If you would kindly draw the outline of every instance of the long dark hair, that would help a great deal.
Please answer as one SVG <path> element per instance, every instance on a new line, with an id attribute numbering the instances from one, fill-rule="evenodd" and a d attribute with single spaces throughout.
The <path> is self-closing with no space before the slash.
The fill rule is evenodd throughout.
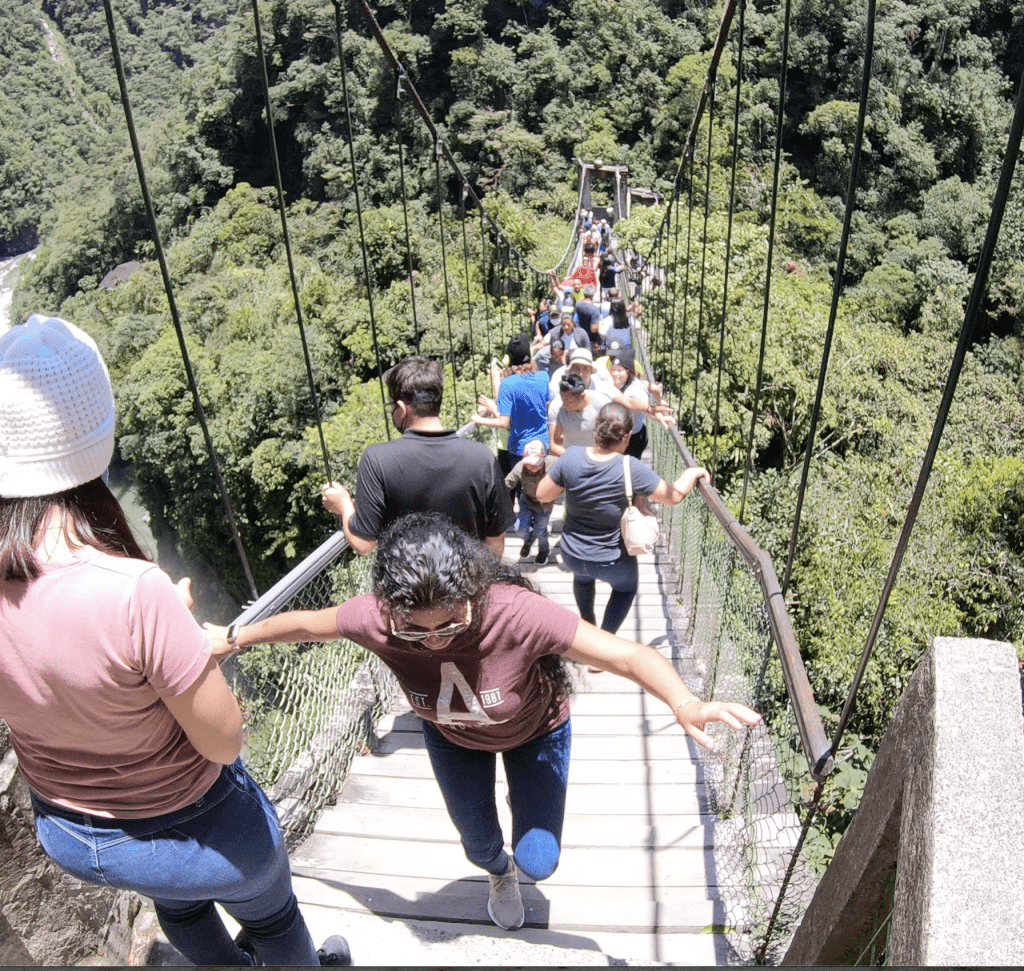
<path id="1" fill-rule="evenodd" d="M 0 498 L 0 580 L 31 581 L 40 576 L 41 568 L 35 549 L 40 540 L 43 523 L 52 507 L 60 509 L 60 525 L 72 544 L 94 547 L 110 555 L 148 560 L 135 537 L 120 505 L 100 477 L 68 490 L 48 496 L 17 498 Z"/>
<path id="2" fill-rule="evenodd" d="M 489 546 L 474 539 L 445 515 L 437 513 L 410 513 L 391 523 L 382 533 L 377 544 L 372 572 L 372 589 L 383 609 L 393 614 L 412 610 L 453 607 L 466 601 L 473 603 L 473 628 L 479 629 L 489 588 L 498 582 L 534 590 L 533 584 L 514 566 L 503 561 Z M 538 663 L 554 684 L 557 695 L 567 697 L 572 693 L 572 683 L 561 656 L 548 654 Z"/>
<path id="3" fill-rule="evenodd" d="M 612 326 L 617 329 L 625 329 L 629 327 L 629 323 L 627 309 L 624 303 L 621 299 L 611 300 L 609 307 L 609 312 L 612 319 Z"/>

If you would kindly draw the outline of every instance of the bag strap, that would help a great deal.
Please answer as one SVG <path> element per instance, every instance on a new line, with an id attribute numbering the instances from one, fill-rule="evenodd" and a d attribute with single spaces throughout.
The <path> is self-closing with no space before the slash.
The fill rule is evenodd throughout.
<path id="1" fill-rule="evenodd" d="M 625 488 L 628 504 L 632 504 L 633 498 L 633 494 L 631 478 L 631 470 L 628 455 L 623 455 L 623 469 Z"/>

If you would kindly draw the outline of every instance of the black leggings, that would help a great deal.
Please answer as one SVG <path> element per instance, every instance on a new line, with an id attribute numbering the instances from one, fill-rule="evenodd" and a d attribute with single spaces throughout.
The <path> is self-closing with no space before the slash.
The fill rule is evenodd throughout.
<path id="1" fill-rule="evenodd" d="M 626 452 L 627 455 L 641 459 L 648 442 L 648 436 L 646 424 L 641 426 L 640 430 L 631 436 Z"/>

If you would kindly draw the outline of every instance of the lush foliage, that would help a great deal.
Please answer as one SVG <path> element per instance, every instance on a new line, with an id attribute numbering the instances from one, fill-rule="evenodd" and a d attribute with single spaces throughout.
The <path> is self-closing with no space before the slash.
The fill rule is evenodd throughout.
<path id="1" fill-rule="evenodd" d="M 345 75 L 338 58 L 334 5 L 318 0 L 264 0 L 261 17 L 301 303 L 334 478 L 350 480 L 361 449 L 387 434 L 376 373 L 416 347 L 449 361 L 448 420 L 466 420 L 488 359 L 521 324 L 538 282 L 523 260 L 508 260 L 507 239 L 538 268 L 560 259 L 577 199 L 573 156 L 629 165 L 631 182 L 671 193 L 683 142 L 701 91 L 722 8 L 653 0 L 617 4 L 383 0 L 377 17 L 465 173 L 507 234 L 498 242 L 464 206 L 460 181 L 435 163 L 434 144 L 356 10 L 342 23 Z M 784 573 L 802 456 L 814 455 L 787 595 L 818 700 L 834 720 L 858 660 L 930 433 L 988 220 L 1024 54 L 1022 0 L 902 0 L 880 6 L 861 178 L 817 437 L 808 441 L 856 124 L 864 33 L 863 5 L 847 0 L 795 2 L 768 335 L 744 517 Z M 312 546 L 326 528 L 313 500 L 325 476 L 283 248 L 251 11 L 229 0 L 119 0 L 118 29 L 174 286 L 211 431 L 261 587 Z M 63 313 L 97 335 L 111 365 L 119 398 L 119 443 L 155 511 L 220 567 L 242 597 L 242 586 L 190 399 L 130 155 L 99 0 L 15 1 L 0 11 L 5 136 L 0 146 L 0 245 L 13 250 L 41 235 L 40 253 L 16 298 L 16 314 L 40 307 Z M 710 142 L 706 120 L 679 184 L 679 210 L 643 209 L 617 228 L 621 239 L 667 269 L 668 286 L 645 296 L 652 348 L 695 454 L 714 468 L 719 489 L 739 508 L 761 339 L 782 5 L 748 3 L 738 133 L 730 123 L 738 71 L 730 53 L 719 70 Z M 858 703 L 845 776 L 859 779 L 900 692 L 935 634 L 967 634 L 1024 642 L 1024 618 L 1016 595 L 1024 568 L 1024 491 L 1021 328 L 1024 302 L 1024 172 L 1017 173 L 975 337 L 928 490 Z M 124 286 L 103 291 L 96 282 L 119 261 L 148 261 Z M 822 840 L 831 841 L 850 807 L 840 778 Z M 739 157 L 732 225 L 728 220 L 733 137 Z M 358 213 L 349 152 L 358 170 Z"/>

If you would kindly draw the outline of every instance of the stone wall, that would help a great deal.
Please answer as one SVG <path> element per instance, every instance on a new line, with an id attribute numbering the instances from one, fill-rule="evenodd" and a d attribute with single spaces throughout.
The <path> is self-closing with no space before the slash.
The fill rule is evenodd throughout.
<path id="1" fill-rule="evenodd" d="M 886 887 L 895 873 L 887 963 L 908 966 L 1024 966 L 1024 856 L 1018 851 L 1020 822 L 1024 815 L 1024 723 L 1017 655 L 1011 644 L 971 639 L 937 638 L 904 692 L 869 773 L 861 804 L 816 892 L 782 964 L 810 966 L 855 964 L 880 915 L 884 916 Z"/>
<path id="2" fill-rule="evenodd" d="M 88 885 L 70 876 L 50 861 L 39 845 L 35 833 L 28 788 L 17 769 L 16 757 L 10 747 L 7 726 L 0 720 L 0 966 L 71 965 L 86 963 L 123 964 L 141 963 L 155 930 L 152 921 L 136 895 Z"/>

